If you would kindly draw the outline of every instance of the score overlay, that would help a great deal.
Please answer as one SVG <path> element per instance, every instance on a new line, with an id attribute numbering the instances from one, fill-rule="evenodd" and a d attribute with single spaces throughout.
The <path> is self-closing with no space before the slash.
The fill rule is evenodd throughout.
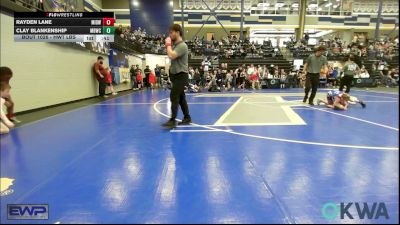
<path id="1" fill-rule="evenodd" d="M 115 21 L 113 12 L 73 12 L 69 13 L 61 12 L 14 12 L 14 41 L 19 42 L 114 42 L 114 25 Z"/>

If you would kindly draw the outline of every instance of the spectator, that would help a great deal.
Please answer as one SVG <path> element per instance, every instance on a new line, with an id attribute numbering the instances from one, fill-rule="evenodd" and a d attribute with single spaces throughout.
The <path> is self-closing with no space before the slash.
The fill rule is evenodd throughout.
<path id="1" fill-rule="evenodd" d="M 103 65 L 103 62 L 104 58 L 100 56 L 97 58 L 97 62 L 93 65 L 93 70 L 96 78 L 99 84 L 99 96 L 105 98 L 109 97 L 105 94 L 106 85 L 105 78 L 106 71 Z"/>
<path id="2" fill-rule="evenodd" d="M 194 72 L 194 81 L 197 86 L 199 86 L 201 82 L 201 76 L 200 72 L 198 68 L 196 68 Z"/>
<path id="3" fill-rule="evenodd" d="M 116 91 L 115 93 L 112 83 L 112 81 L 111 72 L 109 67 L 108 67 L 105 69 L 106 73 L 105 78 L 106 88 L 110 94 L 111 93 L 113 95 L 117 95 Z"/>
<path id="4" fill-rule="evenodd" d="M 382 71 L 381 70 L 381 75 L 383 78 L 383 84 L 387 87 L 392 87 L 396 86 L 396 80 L 393 78 L 389 72 L 389 69 L 386 65 Z"/>
<path id="5" fill-rule="evenodd" d="M 149 65 L 147 65 L 145 71 L 144 69 L 143 82 L 144 87 L 148 87 L 150 86 L 149 83 L 149 76 L 151 72 L 150 67 L 149 69 Z"/>
<path id="6" fill-rule="evenodd" d="M 130 75 L 131 79 L 132 88 L 134 91 L 137 86 L 136 81 L 136 73 L 137 75 L 136 67 L 135 65 L 131 65 L 130 71 Z"/>
<path id="7" fill-rule="evenodd" d="M 247 70 L 247 76 L 250 76 L 254 74 L 255 72 L 255 68 L 253 64 L 251 64 L 249 68 Z"/>
<path id="8" fill-rule="evenodd" d="M 252 88 L 253 90 L 258 89 L 260 89 L 259 76 L 258 72 L 255 68 L 252 73 L 249 76 L 252 86 Z"/>
<path id="9" fill-rule="evenodd" d="M 359 77 L 360 78 L 370 78 L 370 76 L 364 65 L 363 64 L 360 70 Z"/>
<path id="10" fill-rule="evenodd" d="M 162 86 L 162 87 L 165 91 L 168 87 L 168 86 L 170 83 L 168 74 L 166 73 L 164 69 L 161 69 Z"/>
<path id="11" fill-rule="evenodd" d="M 336 87 L 337 83 L 338 75 L 339 74 L 338 67 L 333 67 L 335 68 L 331 68 L 331 69 L 328 73 L 328 82 L 332 87 Z"/>
<path id="12" fill-rule="evenodd" d="M 193 68 L 194 67 L 189 67 L 189 71 L 188 75 L 189 83 L 192 84 L 193 84 L 193 83 L 195 72 Z"/>
<path id="13" fill-rule="evenodd" d="M 273 79 L 280 79 L 280 76 L 279 71 L 280 70 L 276 69 L 274 71 Z"/>
<path id="14" fill-rule="evenodd" d="M 157 82 L 156 80 L 157 85 L 161 85 L 161 69 L 158 64 L 156 64 L 156 68 L 154 70 L 156 77 L 156 78 Z"/>
<path id="15" fill-rule="evenodd" d="M 13 100 L 10 94 L 8 94 L 5 98 L 4 96 L 5 101 L 4 105 L 7 107 L 7 118 L 10 120 L 15 123 L 20 123 L 21 121 L 17 119 L 15 115 L 14 114 L 14 107 L 15 105 Z M 13 75 L 13 73 L 11 69 L 7 67 L 0 67 L 0 82 L 3 82 L 9 85 L 9 83 Z"/>
<path id="16" fill-rule="evenodd" d="M 210 68 L 211 64 L 208 59 L 207 57 L 203 60 L 202 65 L 204 73 L 203 77 L 204 75 L 205 79 L 209 74 L 208 75 L 209 71 L 209 66 Z"/>
<path id="17" fill-rule="evenodd" d="M 286 73 L 283 68 L 282 70 L 281 68 L 280 81 L 280 85 L 281 89 L 286 88 L 286 84 L 288 83 L 288 78 Z"/>
<path id="18" fill-rule="evenodd" d="M 150 88 L 153 89 L 154 89 L 154 87 L 156 83 L 156 76 L 154 71 L 151 71 L 149 75 L 149 80 Z"/>
<path id="19" fill-rule="evenodd" d="M 225 79 L 226 86 L 226 90 L 230 90 L 232 89 L 233 75 L 233 70 L 230 70 L 226 75 L 226 81 Z"/>
<path id="20" fill-rule="evenodd" d="M 265 80 L 266 79 L 268 79 L 269 72 L 266 66 L 267 65 L 263 65 L 263 67 L 261 71 L 263 72 L 260 73 L 260 77 Z"/>
<path id="21" fill-rule="evenodd" d="M 115 28 L 115 33 L 116 35 L 121 37 L 122 33 L 123 35 L 123 30 L 122 25 L 118 25 L 120 26 L 116 29 Z"/>
<path id="22" fill-rule="evenodd" d="M 296 72 L 295 70 L 291 70 L 288 75 L 288 86 L 291 87 L 297 87 L 296 80 L 297 76 L 296 78 Z"/>
<path id="23" fill-rule="evenodd" d="M 142 90 L 143 82 L 143 76 L 141 70 L 139 69 L 136 75 L 136 79 L 139 91 L 140 90 Z"/>
<path id="24" fill-rule="evenodd" d="M 9 132 L 11 127 L 12 129 L 15 125 L 11 122 L 5 114 L 3 110 L 4 105 L 5 107 L 6 102 L 6 98 L 9 98 L 10 96 L 9 92 L 10 92 L 11 87 L 10 86 L 7 82 L 0 82 L 0 134 L 10 133 Z"/>
<path id="25" fill-rule="evenodd" d="M 246 72 L 245 67 L 241 67 L 238 71 L 239 71 L 239 75 L 238 84 L 239 84 L 238 88 L 240 89 L 240 88 L 244 89 L 245 88 L 245 84 Z"/>

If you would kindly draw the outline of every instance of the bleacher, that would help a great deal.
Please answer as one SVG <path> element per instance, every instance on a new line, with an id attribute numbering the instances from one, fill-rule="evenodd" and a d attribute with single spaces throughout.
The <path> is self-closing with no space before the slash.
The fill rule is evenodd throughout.
<path id="1" fill-rule="evenodd" d="M 252 64 L 256 66 L 260 65 L 262 66 L 266 65 L 268 68 L 272 65 L 278 66 L 281 69 L 285 69 L 283 70 L 288 71 L 292 69 L 293 62 L 287 60 L 281 56 L 279 57 L 270 57 L 259 59 L 226 59 L 224 58 L 219 60 L 219 63 L 227 63 L 228 65 L 228 69 L 230 70 L 234 70 L 241 66 L 242 64 L 246 64 L 246 66 Z M 190 59 L 189 62 L 189 66 L 191 66 L 195 68 L 199 68 L 201 67 L 202 59 Z"/>

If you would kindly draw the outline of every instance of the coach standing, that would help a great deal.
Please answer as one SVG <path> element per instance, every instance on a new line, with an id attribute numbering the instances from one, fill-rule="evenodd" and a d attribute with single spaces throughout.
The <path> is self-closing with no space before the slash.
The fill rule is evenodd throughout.
<path id="1" fill-rule="evenodd" d="M 319 46 L 315 51 L 315 53 L 309 56 L 307 59 L 306 64 L 305 62 L 303 73 L 306 73 L 306 80 L 305 95 L 303 100 L 304 104 L 308 99 L 310 105 L 314 105 L 313 101 L 315 97 L 319 83 L 321 70 L 323 69 L 325 75 L 326 74 L 328 70 L 327 63 L 327 59 L 323 54 L 326 50 L 327 49 L 323 46 Z M 308 98 L 309 92 L 311 88 L 311 95 L 309 99 Z"/>
<path id="2" fill-rule="evenodd" d="M 358 73 L 359 73 L 360 69 L 358 65 L 354 62 L 355 58 L 353 55 L 350 55 L 347 62 L 345 64 L 343 68 L 344 74 L 340 81 L 340 86 L 339 91 L 343 91 L 344 87 L 345 86 L 346 86 L 346 90 L 345 93 L 349 93 L 350 92 L 351 84 L 355 74 Z"/>
<path id="3" fill-rule="evenodd" d="M 93 68 L 93 69 L 95 76 L 99 83 L 99 96 L 102 97 L 106 98 L 108 97 L 105 93 L 106 86 L 105 77 L 106 72 L 104 67 L 103 64 L 103 60 L 104 60 L 102 56 L 99 56 L 96 63 L 94 63 Z"/>
<path id="4" fill-rule="evenodd" d="M 184 115 L 183 121 L 177 124 L 182 125 L 190 124 L 191 120 L 184 90 L 185 90 L 185 86 L 188 86 L 188 48 L 186 44 L 182 38 L 183 32 L 181 26 L 177 24 L 175 24 L 170 27 L 169 32 L 169 37 L 165 41 L 168 56 L 171 60 L 170 74 L 170 78 L 172 83 L 172 87 L 170 95 L 171 107 L 171 111 L 172 115 L 169 121 L 163 124 L 164 127 L 173 128 L 176 126 L 176 120 L 178 109 L 178 105 L 180 105 Z"/>

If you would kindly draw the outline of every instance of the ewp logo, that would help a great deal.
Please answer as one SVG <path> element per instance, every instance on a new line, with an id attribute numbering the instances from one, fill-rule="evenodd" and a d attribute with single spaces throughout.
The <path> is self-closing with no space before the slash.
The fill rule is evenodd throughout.
<path id="1" fill-rule="evenodd" d="M 345 215 L 350 219 L 354 219 L 353 214 L 349 213 L 350 208 L 354 205 L 359 218 L 362 219 L 378 219 L 382 217 L 389 219 L 389 215 L 385 203 L 381 202 L 380 203 L 374 202 L 372 206 L 367 203 L 349 202 L 351 203 L 340 203 L 340 208 L 334 203 L 330 202 L 325 204 L 322 208 L 322 213 L 323 217 L 329 220 L 332 220 L 336 218 L 340 215 L 340 219 L 345 219 Z"/>
<path id="2" fill-rule="evenodd" d="M 49 214 L 48 205 L 7 205 L 7 219 L 10 220 L 48 220 L 49 216 Z"/>

